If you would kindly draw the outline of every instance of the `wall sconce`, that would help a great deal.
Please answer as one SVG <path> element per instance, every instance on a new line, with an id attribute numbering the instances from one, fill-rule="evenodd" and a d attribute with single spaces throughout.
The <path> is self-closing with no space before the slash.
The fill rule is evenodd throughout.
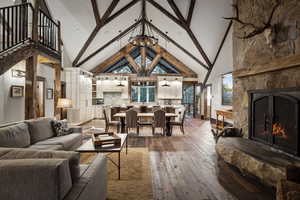
<path id="1" fill-rule="evenodd" d="M 18 78 L 22 78 L 26 77 L 26 72 L 21 70 L 12 69 L 12 77 Z"/>

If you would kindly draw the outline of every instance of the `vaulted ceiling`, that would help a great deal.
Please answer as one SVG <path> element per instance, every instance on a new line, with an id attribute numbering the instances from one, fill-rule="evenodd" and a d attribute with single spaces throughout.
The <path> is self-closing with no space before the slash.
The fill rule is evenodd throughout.
<path id="1" fill-rule="evenodd" d="M 146 0 L 146 13 L 155 31 L 155 36 L 159 38 L 159 44 L 166 49 L 192 70 L 198 74 L 199 81 L 204 82 L 207 78 L 220 52 L 220 47 L 223 43 L 230 26 L 230 22 L 222 18 L 232 15 L 231 1 L 225 0 Z M 135 20 L 140 16 L 142 5 L 142 0 L 47 0 L 48 6 L 53 16 L 62 22 L 62 36 L 64 43 L 64 47 L 74 64 L 90 71 L 116 53 L 122 48 L 127 45 L 130 33 L 118 39 L 120 32 L 125 32 L 138 23 Z M 163 33 L 167 37 L 162 37 Z"/>

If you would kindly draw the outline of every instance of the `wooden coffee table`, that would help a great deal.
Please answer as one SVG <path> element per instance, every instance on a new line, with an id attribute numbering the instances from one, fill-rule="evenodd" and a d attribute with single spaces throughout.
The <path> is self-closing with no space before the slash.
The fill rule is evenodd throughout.
<path id="1" fill-rule="evenodd" d="M 79 147 L 76 151 L 80 153 L 105 153 L 107 154 L 107 158 L 118 168 L 118 178 L 120 181 L 121 169 L 121 152 L 124 146 L 125 146 L 126 152 L 127 155 L 128 151 L 128 144 L 127 140 L 128 136 L 127 134 L 115 134 L 121 138 L 121 146 L 116 148 L 116 147 L 111 146 L 105 147 L 95 147 L 93 143 L 92 139 L 90 139 Z M 118 163 L 117 163 L 110 158 L 109 155 L 113 153 L 118 153 Z"/>

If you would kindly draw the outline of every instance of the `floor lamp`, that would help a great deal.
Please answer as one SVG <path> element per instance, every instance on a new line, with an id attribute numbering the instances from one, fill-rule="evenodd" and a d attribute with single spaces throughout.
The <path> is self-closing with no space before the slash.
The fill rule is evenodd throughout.
<path id="1" fill-rule="evenodd" d="M 63 118 L 62 116 L 65 116 L 62 114 L 67 112 L 65 111 L 69 108 L 72 108 L 72 100 L 70 99 L 64 98 L 60 98 L 58 99 L 57 108 L 58 108 L 62 109 L 61 116 L 61 118 Z M 67 116 L 66 117 L 67 119 Z"/>

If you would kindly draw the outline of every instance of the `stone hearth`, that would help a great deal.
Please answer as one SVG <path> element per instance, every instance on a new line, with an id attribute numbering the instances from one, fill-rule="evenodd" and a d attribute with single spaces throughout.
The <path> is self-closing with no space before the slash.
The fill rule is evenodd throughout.
<path id="1" fill-rule="evenodd" d="M 226 162 L 238 168 L 244 175 L 248 175 L 253 176 L 260 180 L 264 184 L 272 187 L 276 187 L 277 181 L 286 177 L 286 166 L 291 165 L 300 166 L 300 158 L 293 156 L 272 148 L 272 147 L 244 138 L 238 137 L 220 137 L 216 146 L 216 151 L 219 156 Z"/>

